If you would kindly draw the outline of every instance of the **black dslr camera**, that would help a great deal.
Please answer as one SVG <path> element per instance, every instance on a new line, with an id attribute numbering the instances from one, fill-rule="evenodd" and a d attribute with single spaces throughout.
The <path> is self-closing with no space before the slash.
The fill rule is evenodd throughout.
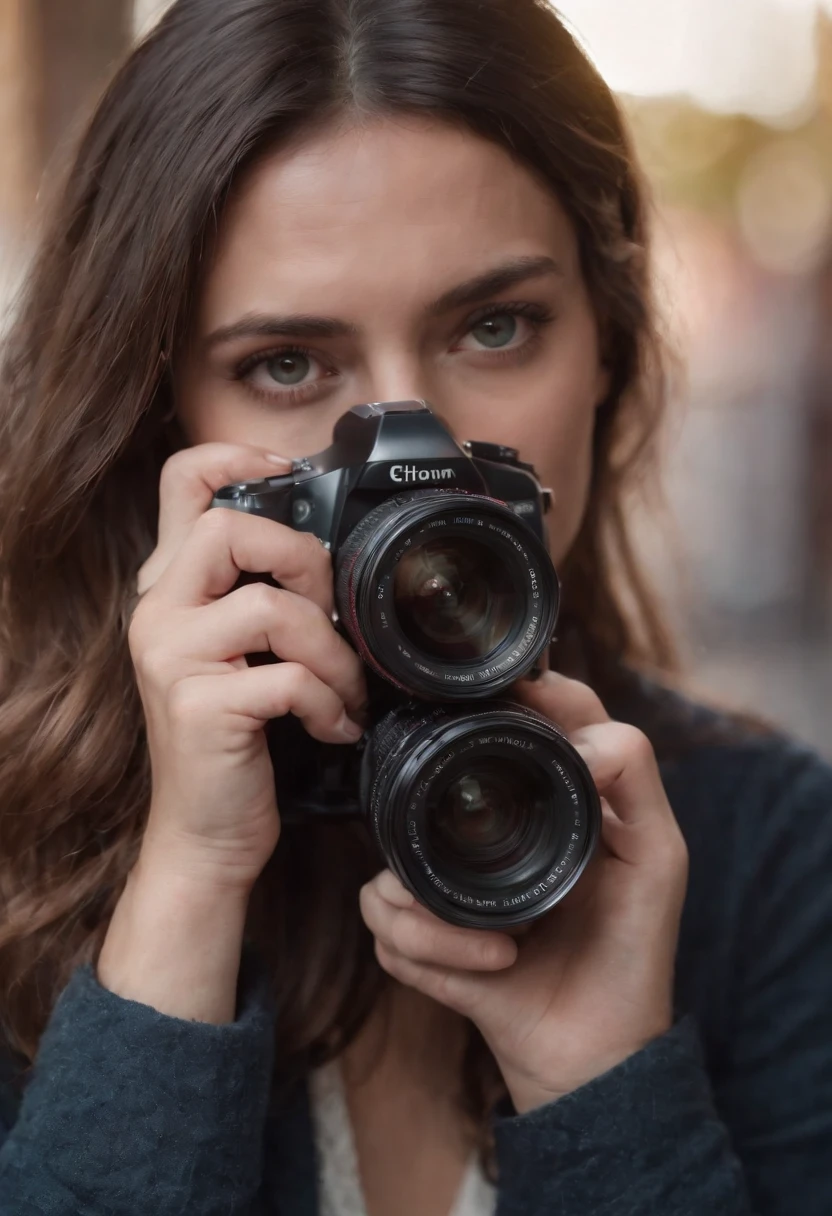
<path id="1" fill-rule="evenodd" d="M 543 517 L 549 502 L 533 471 L 512 449 L 477 441 L 459 444 L 424 401 L 358 405 L 339 418 L 329 449 L 294 462 L 291 474 L 223 487 L 211 504 L 261 515 L 318 537 L 333 555 L 338 625 L 365 662 L 370 692 L 370 726 L 357 747 L 320 744 L 292 716 L 275 720 L 267 728 L 281 816 L 286 822 L 343 815 L 367 817 L 387 864 L 420 901 L 451 923 L 477 927 L 507 927 L 534 919 L 555 904 L 580 877 L 594 849 L 600 825 L 600 803 L 589 772 L 577 752 L 548 720 L 510 701 L 493 699 L 533 668 L 552 640 L 560 590 L 546 547 Z M 270 656 L 249 656 L 249 662 L 276 661 Z"/>

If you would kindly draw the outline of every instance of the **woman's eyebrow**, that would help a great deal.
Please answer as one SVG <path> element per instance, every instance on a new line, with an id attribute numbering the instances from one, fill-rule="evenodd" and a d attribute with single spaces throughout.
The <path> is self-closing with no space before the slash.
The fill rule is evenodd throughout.
<path id="1" fill-rule="evenodd" d="M 227 342 L 246 337 L 291 337 L 301 339 L 330 338 L 356 335 L 358 331 L 355 326 L 335 318 L 314 316 L 301 314 L 284 316 L 252 313 L 231 324 L 217 328 L 204 339 L 204 346 L 206 350 Z"/>
<path id="2" fill-rule="evenodd" d="M 458 308 L 475 304 L 530 279 L 553 275 L 564 276 L 563 268 L 549 256 L 526 256 L 511 259 L 447 291 L 429 306 L 428 313 L 434 316 L 452 311 Z"/>
<path id="3" fill-rule="evenodd" d="M 355 337 L 358 333 L 357 327 L 338 318 L 300 314 L 282 316 L 252 313 L 228 325 L 219 327 L 204 339 L 204 349 L 209 350 L 219 345 L 242 338 L 261 337 L 279 337 L 301 339 Z M 478 275 L 447 291 L 427 308 L 428 315 L 435 316 L 475 304 L 511 287 L 534 278 L 553 275 L 563 275 L 563 270 L 555 260 L 547 256 L 514 258 Z"/>

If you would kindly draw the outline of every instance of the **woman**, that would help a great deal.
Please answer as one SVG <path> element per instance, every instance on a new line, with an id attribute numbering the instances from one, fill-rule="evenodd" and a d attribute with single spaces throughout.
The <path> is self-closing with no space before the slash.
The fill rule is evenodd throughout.
<path id="1" fill-rule="evenodd" d="M 629 542 L 623 503 L 655 435 L 662 394 L 648 287 L 644 198 L 615 101 L 550 8 L 527 0 L 179 0 L 119 72 L 86 132 L 30 278 L 5 361 L 0 512 L 4 686 L 0 719 L 1 1013 L 5 1036 L 0 1202 L 3 1212 L 424 1214 L 821 1213 L 832 1203 L 832 1034 L 831 773 L 800 747 L 696 709 L 635 672 L 670 670 L 671 648 Z M 292 712 L 315 739 L 349 746 L 360 734 L 366 692 L 361 662 L 332 626 L 332 561 L 315 540 L 268 520 L 207 508 L 220 485 L 288 470 L 288 459 L 326 446 L 335 420 L 355 402 L 428 398 L 458 437 L 514 445 L 555 491 L 548 532 L 566 603 L 550 672 L 512 692 L 566 730 L 605 799 L 602 849 L 572 894 L 524 934 L 456 929 L 423 910 L 380 863 L 362 825 L 280 826 L 263 723 Z M 271 571 L 283 589 L 235 585 L 239 571 Z M 244 655 L 271 649 L 284 663 L 248 668 Z"/>

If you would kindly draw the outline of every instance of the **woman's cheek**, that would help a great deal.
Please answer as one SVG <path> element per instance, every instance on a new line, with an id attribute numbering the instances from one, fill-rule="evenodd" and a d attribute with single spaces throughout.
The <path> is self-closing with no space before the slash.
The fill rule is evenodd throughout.
<path id="1" fill-rule="evenodd" d="M 523 442 L 517 442 L 522 457 L 534 464 L 542 485 L 552 491 L 552 506 L 546 518 L 551 556 L 556 565 L 564 560 L 579 531 L 588 500 L 591 480 L 593 437 L 595 409 L 583 399 L 574 410 L 566 410 L 559 416 L 541 406 L 538 416 L 539 426 L 530 429 Z"/>

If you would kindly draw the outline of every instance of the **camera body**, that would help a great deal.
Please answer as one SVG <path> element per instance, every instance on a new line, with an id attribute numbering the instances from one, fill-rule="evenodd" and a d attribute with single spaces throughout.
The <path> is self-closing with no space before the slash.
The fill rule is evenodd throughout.
<path id="1" fill-rule="evenodd" d="M 544 518 L 551 496 L 512 448 L 472 441 L 460 444 L 424 400 L 357 405 L 338 419 L 330 448 L 295 461 L 289 474 L 221 488 L 211 504 L 255 514 L 317 536 L 333 556 L 337 624 L 365 662 L 369 695 L 369 728 L 357 747 L 319 744 L 290 716 L 274 720 L 266 728 L 281 816 L 288 823 L 357 816 L 368 820 L 385 861 L 420 900 L 453 924 L 504 927 L 534 919 L 562 897 L 584 870 L 598 837 L 600 806 L 590 775 L 579 755 L 548 720 L 500 697 L 538 662 L 554 635 L 560 587 L 546 547 Z M 251 664 L 278 661 L 270 654 L 246 656 Z M 269 575 L 242 575 L 240 582 L 273 581 Z"/>
<path id="2" fill-rule="evenodd" d="M 424 400 L 356 405 L 341 417 L 334 428 L 332 445 L 319 453 L 293 461 L 292 473 L 222 488 L 211 503 L 267 517 L 303 532 L 313 532 L 328 549 L 335 551 L 367 513 L 385 499 L 416 490 L 441 489 L 488 495 L 507 504 L 541 541 L 545 540 L 543 517 L 550 505 L 550 491 L 541 488 L 532 465 L 519 461 L 517 450 L 500 445 L 471 441 L 459 444 Z"/>

